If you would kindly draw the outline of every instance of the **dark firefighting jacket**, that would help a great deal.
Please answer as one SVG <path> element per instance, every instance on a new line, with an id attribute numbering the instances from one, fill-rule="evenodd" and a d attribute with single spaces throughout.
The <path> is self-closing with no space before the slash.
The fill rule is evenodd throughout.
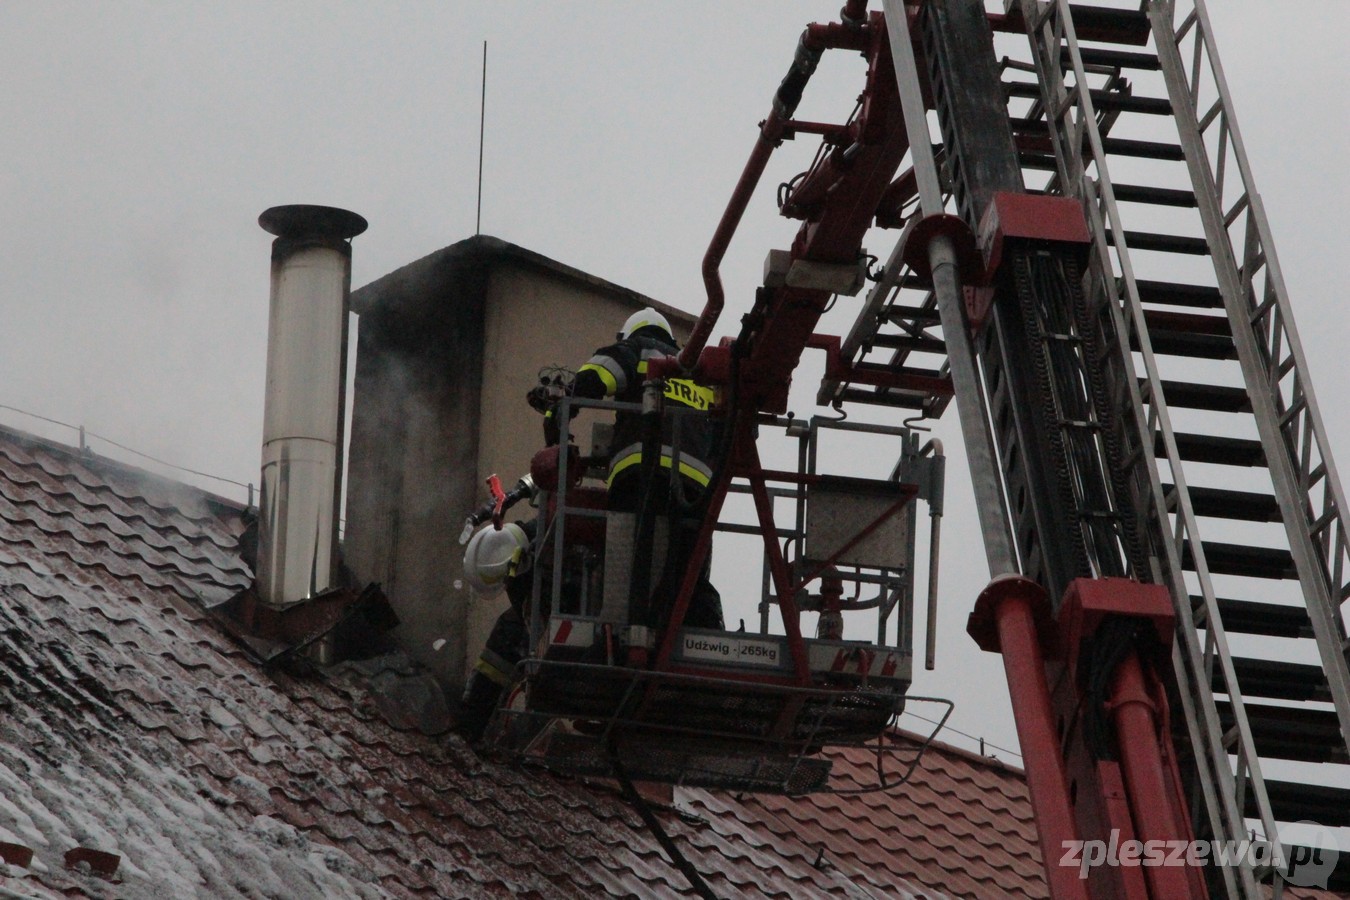
<path id="1" fill-rule="evenodd" d="M 650 360 L 678 353 L 678 347 L 664 330 L 655 325 L 637 330 L 627 338 L 600 349 L 577 371 L 572 395 L 595 399 L 612 398 L 620 402 L 640 403 Z M 679 475 L 701 487 L 707 487 L 712 475 L 709 461 L 715 446 L 715 428 L 706 416 L 663 416 L 661 467 L 669 471 L 675 459 L 677 446 Z M 635 477 L 640 469 L 642 445 L 640 414 L 626 411 L 617 414 L 607 482 L 611 487 L 627 473 Z M 707 411 L 715 398 L 712 390 L 685 378 L 664 379 L 663 400 L 665 406 Z"/>

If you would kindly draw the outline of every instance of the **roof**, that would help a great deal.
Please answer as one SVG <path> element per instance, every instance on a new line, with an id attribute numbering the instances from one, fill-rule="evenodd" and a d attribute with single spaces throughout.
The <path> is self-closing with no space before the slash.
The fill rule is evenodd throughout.
<path id="1" fill-rule="evenodd" d="M 229 598 L 251 579 L 235 545 L 249 515 L 237 504 L 65 446 L 0 427 L 0 826 L 0 890 L 31 896 L 539 897 L 666 896 L 691 893 L 636 814 L 608 784 L 571 780 L 482 760 L 445 732 L 446 708 L 433 681 L 396 656 L 299 674 L 259 667 L 211 623 L 205 608 Z M 934 743 L 908 785 L 890 794 L 780 798 L 677 789 L 673 805 L 656 810 L 670 834 L 719 895 L 780 897 L 1043 896 L 1025 787 L 1016 769 Z M 839 763 L 861 781 L 863 757 L 842 755 Z"/>
<path id="2" fill-rule="evenodd" d="M 702 791 L 688 791 L 689 807 L 703 815 L 737 823 L 746 832 L 766 840 L 796 837 L 813 847 L 820 869 L 841 873 L 874 896 L 892 896 L 896 885 L 916 885 L 924 896 L 945 895 L 965 897 L 1048 897 L 1025 783 L 1021 771 L 934 741 L 921 756 L 917 769 L 903 786 L 883 792 L 852 794 L 814 794 L 803 796 L 748 795 L 732 796 Z M 835 767 L 843 783 L 863 787 L 876 782 L 875 757 L 857 749 L 834 753 Z M 919 751 L 922 741 L 902 733 L 898 762 L 906 766 Z"/>
<path id="3" fill-rule="evenodd" d="M 417 305 L 420 294 L 430 289 L 440 293 L 451 283 L 463 279 L 466 274 L 497 265 L 511 264 L 544 272 L 567 281 L 594 289 L 628 303 L 635 309 L 654 307 L 674 324 L 690 328 L 697 319 L 695 315 L 517 245 L 489 235 L 476 235 L 447 246 L 399 268 L 351 292 L 351 308 L 359 315 L 376 309 L 409 309 Z"/>

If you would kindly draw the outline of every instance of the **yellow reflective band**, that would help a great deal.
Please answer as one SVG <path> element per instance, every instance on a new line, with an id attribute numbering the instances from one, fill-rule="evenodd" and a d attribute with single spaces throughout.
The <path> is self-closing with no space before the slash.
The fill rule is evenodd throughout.
<path id="1" fill-rule="evenodd" d="M 645 374 L 648 370 L 648 362 L 644 359 L 639 362 L 637 366 L 637 370 L 639 374 Z"/>
<path id="2" fill-rule="evenodd" d="M 611 466 L 609 474 L 607 478 L 607 486 L 611 485 L 617 474 L 629 467 L 639 462 L 641 458 L 641 453 L 630 455 L 615 463 Z"/>
<path id="3" fill-rule="evenodd" d="M 705 487 L 710 483 L 710 476 L 704 472 L 697 469 L 682 460 L 679 466 L 679 471 L 681 475 Z M 664 466 L 668 468 L 671 460 L 663 458 L 662 462 Z"/>
<path id="4" fill-rule="evenodd" d="M 707 411 L 713 404 L 716 395 L 713 390 L 696 384 L 688 379 L 667 379 L 664 389 L 664 397 L 674 401 L 701 411 Z"/>
<path id="5" fill-rule="evenodd" d="M 578 374 L 585 371 L 592 371 L 596 373 L 605 386 L 607 394 L 613 394 L 617 392 L 617 382 L 613 375 L 604 367 L 591 363 L 587 363 L 578 369 Z"/>
<path id="6" fill-rule="evenodd" d="M 707 486 L 710 482 L 710 475 L 681 459 L 679 467 L 679 471 L 681 475 L 702 486 Z M 618 474 L 641 460 L 641 453 L 630 455 L 615 463 L 611 468 L 606 483 L 610 487 Z M 668 470 L 671 466 L 672 461 L 671 457 L 663 454 L 660 463 L 662 467 Z"/>
<path id="7" fill-rule="evenodd" d="M 475 670 L 481 673 L 490 680 L 499 685 L 505 688 L 509 688 L 512 683 L 512 679 L 510 675 L 491 663 L 481 657 L 475 665 Z"/>

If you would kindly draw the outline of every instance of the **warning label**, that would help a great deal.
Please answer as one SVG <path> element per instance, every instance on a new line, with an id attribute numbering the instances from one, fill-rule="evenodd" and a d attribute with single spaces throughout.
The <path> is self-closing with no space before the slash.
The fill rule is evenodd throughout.
<path id="1" fill-rule="evenodd" d="M 681 656 L 688 660 L 700 660 L 751 665 L 777 667 L 780 661 L 781 647 L 778 642 L 737 638 L 686 634 L 682 637 Z"/>

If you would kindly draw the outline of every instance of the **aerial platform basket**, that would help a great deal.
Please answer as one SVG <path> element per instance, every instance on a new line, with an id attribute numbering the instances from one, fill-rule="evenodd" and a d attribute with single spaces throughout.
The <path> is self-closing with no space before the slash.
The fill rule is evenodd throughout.
<path id="1" fill-rule="evenodd" d="M 634 779 L 697 787 L 796 794 L 827 789 L 832 763 L 817 756 L 825 748 L 865 746 L 877 739 L 903 712 L 912 669 L 908 651 L 856 641 L 804 639 L 811 683 L 793 683 L 788 637 L 690 628 L 679 630 L 673 669 L 657 671 L 609 663 L 616 646 L 644 640 L 644 629 L 625 629 L 621 643 L 606 626 L 586 618 L 559 615 L 549 625 L 549 644 L 541 657 L 524 660 L 520 668 L 529 703 L 509 704 L 499 712 L 488 738 L 497 749 L 566 774 L 608 776 L 616 753 Z"/>
<path id="2" fill-rule="evenodd" d="M 797 794 L 826 789 L 832 762 L 817 756 L 824 747 L 865 746 L 888 728 L 904 708 L 906 682 L 884 678 L 863 688 L 862 683 L 807 687 L 745 680 L 728 671 L 722 675 L 645 670 L 595 663 L 532 659 L 521 663 L 530 693 L 528 708 L 509 705 L 498 712 L 488 737 L 497 750 L 566 774 L 608 777 L 617 753 L 632 779 L 727 790 Z"/>
<path id="3" fill-rule="evenodd" d="M 939 444 L 921 445 L 909 428 L 787 417 L 757 420 L 742 429 L 702 516 L 699 537 L 679 591 L 658 597 L 650 585 L 672 543 L 659 518 L 646 533 L 631 512 L 607 508 L 604 495 L 582 477 L 597 477 L 589 460 L 609 458 L 605 452 L 556 454 L 556 470 L 533 472 L 541 526 L 536 527 L 528 655 L 517 667 L 517 688 L 494 717 L 483 740 L 492 751 L 568 775 L 609 777 L 623 770 L 634 780 L 714 789 L 797 794 L 833 789 L 831 752 L 865 746 L 887 754 L 884 737 L 904 710 L 911 679 L 916 499 L 927 500 L 935 524 L 940 516 L 942 465 Z M 736 549 L 760 548 L 759 604 L 732 607 L 758 617 L 758 628 L 741 618 L 738 631 L 683 626 L 695 579 L 716 532 Z M 899 457 L 887 479 L 821 474 L 816 467 L 822 434 L 849 442 L 829 456 L 843 459 L 870 442 L 876 460 Z M 782 427 L 800 463 L 794 472 L 760 466 L 755 439 L 762 427 Z M 630 404 L 567 398 L 557 408 L 560 431 L 567 434 L 573 405 L 632 415 L 642 410 Z M 672 458 L 682 450 L 681 429 L 707 412 L 670 409 Z M 643 488 L 677 494 L 675 466 Z M 801 614 L 818 615 L 816 638 L 805 637 Z M 878 758 L 876 789 L 893 783 Z M 640 559 L 650 568 L 642 582 L 633 570 Z M 737 508 L 721 506 L 727 495 L 744 499 Z M 770 629 L 775 610 L 784 633 Z M 843 620 L 864 617 L 847 633 Z"/>

